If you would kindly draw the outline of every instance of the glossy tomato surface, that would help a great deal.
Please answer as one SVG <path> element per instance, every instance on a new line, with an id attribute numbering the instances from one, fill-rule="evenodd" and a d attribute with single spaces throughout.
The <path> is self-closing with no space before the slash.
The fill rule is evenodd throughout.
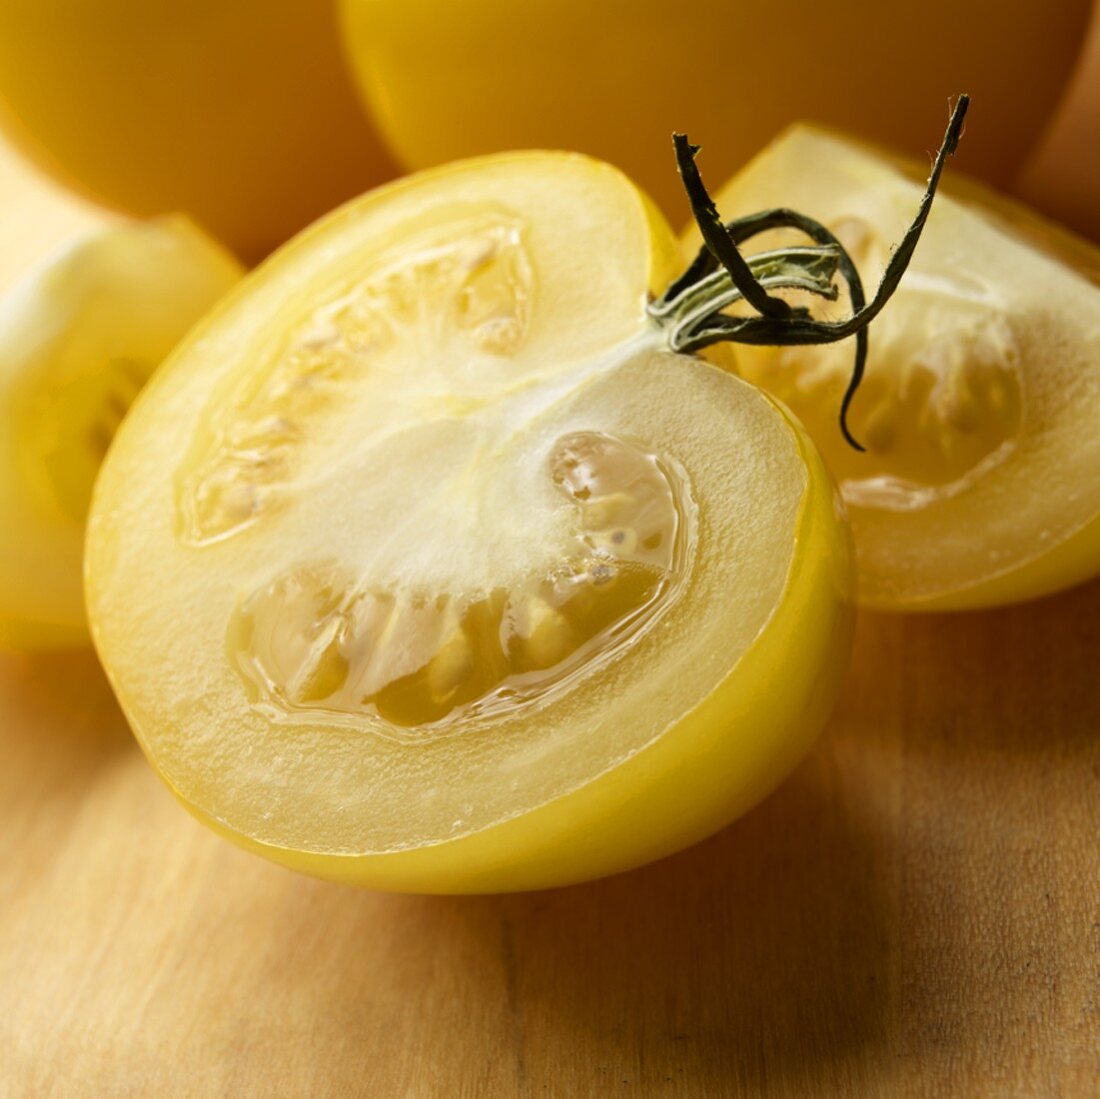
<path id="1" fill-rule="evenodd" d="M 243 273 L 235 258 L 186 219 L 177 217 L 142 223 L 120 221 L 97 228 L 46 260 L 0 298 L 0 559 L 0 648 L 39 649 L 88 643 L 81 578 L 84 526 L 95 477 L 118 425 L 139 390 L 176 343 Z"/>
<path id="2" fill-rule="evenodd" d="M 108 205 L 142 217 L 184 211 L 248 260 L 258 259 L 314 218 L 393 173 L 358 104 L 339 52 L 333 5 L 292 0 L 192 0 L 168 5 L 131 0 L 0 0 L 0 123 L 39 164 L 63 182 Z"/>
<path id="3" fill-rule="evenodd" d="M 1010 180 L 1039 135 L 1070 76 L 1088 19 L 1090 0 L 1023 0 L 1008 6 L 993 0 L 896 4 L 859 2 L 773 5 L 732 0 L 701 0 L 685 7 L 656 0 L 523 0 L 476 0 L 458 5 L 436 0 L 341 0 L 346 43 L 361 89 L 391 147 L 407 167 L 421 168 L 480 153 L 519 148 L 574 149 L 604 158 L 626 171 L 677 220 L 687 215 L 668 138 L 675 129 L 706 148 L 709 170 L 717 180 L 731 174 L 788 124 L 805 119 L 840 127 L 920 156 L 941 127 L 943 106 L 950 96 L 970 92 L 974 102 L 970 130 L 959 154 L 960 167 L 1002 184 Z"/>

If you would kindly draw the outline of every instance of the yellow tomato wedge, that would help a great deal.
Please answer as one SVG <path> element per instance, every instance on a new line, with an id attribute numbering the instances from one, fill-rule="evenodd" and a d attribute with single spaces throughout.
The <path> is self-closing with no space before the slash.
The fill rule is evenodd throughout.
<path id="1" fill-rule="evenodd" d="M 27 649 L 87 643 L 82 584 L 83 533 L 93 482 L 118 423 L 150 374 L 195 321 L 241 276 L 241 268 L 230 255 L 186 220 L 174 217 L 146 224 L 119 222 L 76 242 L 27 276 L 0 300 L 0 569 L 0 646 Z"/>
<path id="2" fill-rule="evenodd" d="M 613 168 L 574 154 L 526 153 L 483 158 L 412 177 L 350 203 L 295 240 L 245 281 L 174 353 L 123 423 L 98 481 L 89 525 L 86 576 L 94 640 L 126 713 L 152 764 L 195 815 L 240 844 L 301 871 L 368 886 L 431 892 L 496 891 L 550 886 L 607 874 L 671 852 L 717 829 L 766 794 L 801 755 L 829 712 L 849 652 L 848 541 L 829 477 L 804 432 L 762 392 L 699 359 L 671 354 L 645 305 L 678 272 L 677 240 L 636 187 Z"/>
<path id="3" fill-rule="evenodd" d="M 867 374 L 852 406 L 848 423 L 867 451 L 861 455 L 846 444 L 837 428 L 837 411 L 851 371 L 852 342 L 813 347 L 715 349 L 714 355 L 783 401 L 807 427 L 840 485 L 852 522 L 858 562 L 860 602 L 886 609 L 957 609 L 1026 600 L 1076 583 L 1100 571 L 1100 252 L 977 184 L 950 180 L 932 210 L 918 249 L 898 291 L 871 329 Z M 715 196 L 723 217 L 732 218 L 766 207 L 791 206 L 825 224 L 845 243 L 871 292 L 921 193 L 924 171 L 831 133 L 799 125 L 785 132 Z M 684 238 L 687 253 L 698 247 L 694 229 Z M 777 241 L 760 237 L 762 249 Z"/>

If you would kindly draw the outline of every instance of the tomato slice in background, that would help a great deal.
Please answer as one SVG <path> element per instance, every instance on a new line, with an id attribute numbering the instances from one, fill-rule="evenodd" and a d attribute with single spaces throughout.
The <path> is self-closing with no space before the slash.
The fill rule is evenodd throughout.
<path id="1" fill-rule="evenodd" d="M 1029 599 L 1081 582 L 1100 569 L 1100 251 L 978 184 L 952 177 L 933 208 L 916 254 L 895 296 L 871 329 L 867 373 L 848 419 L 866 454 L 847 446 L 836 429 L 836 413 L 851 370 L 851 342 L 808 348 L 715 348 L 712 354 L 783 401 L 804 422 L 838 481 L 851 517 L 857 552 L 860 602 L 892 610 L 971 608 Z M 732 218 L 778 204 L 793 207 L 829 226 L 851 252 L 868 286 L 874 286 L 920 194 L 925 171 L 838 135 L 799 125 L 779 137 L 715 196 L 723 217 Z M 685 253 L 695 253 L 699 238 L 694 228 L 684 236 Z M 762 249 L 783 239 L 780 234 L 759 238 Z"/>
<path id="2" fill-rule="evenodd" d="M 144 224 L 123 221 L 100 228 L 45 261 L 0 299 L 0 570 L 0 646 L 29 649 L 88 643 L 82 588 L 83 533 L 95 475 L 119 422 L 147 378 L 189 328 L 243 273 L 238 262 L 185 218 L 175 217 Z"/>
<path id="3" fill-rule="evenodd" d="M 122 424 L 97 483 L 87 537 L 87 596 L 95 643 L 127 716 L 150 761 L 193 814 L 243 846 L 300 870 L 361 885 L 434 892 L 518 890 L 584 880 L 667 854 L 719 828 L 770 790 L 803 753 L 830 710 L 847 660 L 851 620 L 849 539 L 828 474 L 803 430 L 763 392 L 695 357 L 672 354 L 646 308 L 679 270 L 678 242 L 649 201 L 617 170 L 575 154 L 529 153 L 483 158 L 412 177 L 356 200 L 298 237 L 248 278 L 175 351 Z"/>

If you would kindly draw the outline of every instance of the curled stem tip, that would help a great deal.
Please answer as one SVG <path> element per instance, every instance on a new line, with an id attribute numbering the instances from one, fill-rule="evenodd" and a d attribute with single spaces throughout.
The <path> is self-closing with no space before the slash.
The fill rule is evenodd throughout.
<path id="1" fill-rule="evenodd" d="M 787 317 L 791 311 L 787 302 L 769 295 L 755 277 L 724 226 L 717 209 L 702 180 L 695 159 L 701 147 L 690 143 L 685 133 L 674 133 L 673 140 L 679 172 L 690 201 L 693 214 L 706 246 L 713 256 L 721 263 L 745 298 L 761 315 L 773 317 Z"/>
<path id="2" fill-rule="evenodd" d="M 855 335 L 856 341 L 853 369 L 839 411 L 839 427 L 845 439 L 855 450 L 865 450 L 848 429 L 848 412 L 864 374 L 869 345 L 868 326 L 896 290 L 911 259 L 930 212 L 947 157 L 956 151 L 969 103 L 969 95 L 958 96 L 915 217 L 891 255 L 872 301 L 866 301 L 861 278 L 849 253 L 825 226 L 796 211 L 776 208 L 723 223 L 694 162 L 699 151 L 684 134 L 673 134 L 678 167 L 704 245 L 691 265 L 650 308 L 653 316 L 668 327 L 670 347 L 678 351 L 694 351 L 721 341 L 780 346 L 832 343 Z M 852 314 L 840 321 L 823 321 L 769 293 L 767 287 L 804 289 L 833 300 L 838 294 L 822 286 L 821 267 L 823 249 L 836 258 L 829 266 L 847 285 Z M 820 247 L 784 249 L 746 260 L 737 246 L 763 231 L 780 227 L 798 228 Z M 757 316 L 729 316 L 722 311 L 736 300 L 743 300 L 756 310 Z"/>

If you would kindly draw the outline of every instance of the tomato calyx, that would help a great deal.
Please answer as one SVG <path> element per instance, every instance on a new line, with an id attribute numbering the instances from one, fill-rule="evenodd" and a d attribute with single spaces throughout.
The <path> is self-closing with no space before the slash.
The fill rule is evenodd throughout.
<path id="1" fill-rule="evenodd" d="M 915 217 L 891 255 L 873 299 L 867 303 L 862 281 L 852 257 L 833 233 L 818 221 L 794 210 L 775 208 L 723 222 L 694 161 L 700 149 L 679 132 L 673 135 L 678 167 L 696 222 L 704 242 L 694 262 L 650 307 L 650 315 L 667 330 L 671 350 L 690 353 L 720 342 L 778 346 L 834 343 L 855 335 L 856 343 L 853 367 L 839 410 L 839 428 L 847 443 L 859 452 L 866 450 L 851 433 L 847 420 L 849 408 L 862 380 L 869 347 L 868 327 L 895 291 L 913 255 L 929 214 L 947 157 L 956 151 L 970 99 L 964 94 L 957 99 Z M 852 313 L 842 320 L 815 319 L 806 307 L 794 306 L 769 292 L 775 289 L 801 290 L 832 302 L 839 298 L 838 276 L 845 281 Z M 790 247 L 744 257 L 737 247 L 759 234 L 779 227 L 799 230 L 814 242 L 813 246 Z M 756 314 L 732 316 L 723 311 L 742 299 Z"/>

